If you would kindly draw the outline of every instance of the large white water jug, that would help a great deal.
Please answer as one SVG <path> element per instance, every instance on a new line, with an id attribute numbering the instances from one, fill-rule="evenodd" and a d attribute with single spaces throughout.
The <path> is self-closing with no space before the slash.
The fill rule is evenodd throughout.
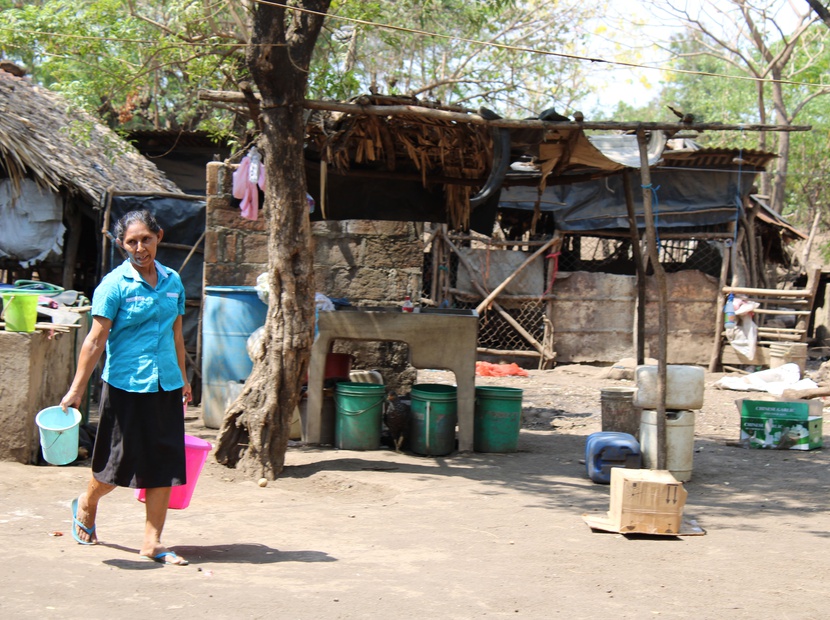
<path id="1" fill-rule="evenodd" d="M 704 394 L 704 380 L 705 372 L 702 367 L 685 365 L 667 365 L 666 394 L 666 410 L 702 409 Z M 635 406 L 645 409 L 656 409 L 658 405 L 657 366 L 651 365 L 640 365 L 635 370 L 635 379 L 637 387 L 637 393 L 634 399 Z"/>
<path id="2" fill-rule="evenodd" d="M 693 465 L 695 412 L 690 410 L 666 412 L 666 463 L 665 468 L 679 481 L 684 482 L 691 479 Z M 640 445 L 644 468 L 651 469 L 657 469 L 658 448 L 657 441 L 657 410 L 642 410 L 640 433 Z"/>

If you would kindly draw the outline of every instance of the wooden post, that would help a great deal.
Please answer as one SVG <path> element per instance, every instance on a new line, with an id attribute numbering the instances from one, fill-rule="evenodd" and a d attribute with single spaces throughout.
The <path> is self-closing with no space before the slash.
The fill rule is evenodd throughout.
<path id="1" fill-rule="evenodd" d="M 632 246 L 632 255 L 635 263 L 637 280 L 636 334 L 636 358 L 638 366 L 644 364 L 645 358 L 645 321 L 646 299 L 646 271 L 640 246 L 640 241 L 635 209 L 633 191 L 628 173 L 622 175 Z"/>
<path id="2" fill-rule="evenodd" d="M 644 215 L 648 246 L 648 254 L 651 261 L 658 293 L 658 367 L 657 380 L 658 394 L 657 417 L 657 469 L 666 469 L 666 388 L 667 364 L 668 310 L 667 285 L 665 272 L 659 261 L 659 252 L 652 208 L 652 193 L 650 171 L 648 159 L 648 142 L 643 128 L 637 130 L 637 134 L 640 156 L 640 164 L 641 184 L 643 188 L 643 197 Z"/>
<path id="3" fill-rule="evenodd" d="M 715 326 L 715 332 L 712 353 L 710 357 L 709 372 L 716 372 L 720 366 L 723 344 L 723 337 L 722 333 L 724 324 L 724 309 L 725 301 L 723 290 L 726 285 L 729 270 L 730 260 L 730 253 L 732 248 L 724 244 L 721 268 L 716 305 Z"/>
<path id="4" fill-rule="evenodd" d="M 449 254 L 447 250 L 447 244 L 449 243 L 448 232 L 448 226 L 445 224 L 440 224 L 440 231 L 437 238 L 442 240 L 440 251 L 439 274 L 438 273 L 439 289 L 438 300 L 439 304 L 449 297 L 450 282 L 449 273 L 450 265 Z"/>
<path id="5" fill-rule="evenodd" d="M 72 198 L 69 198 L 67 207 L 65 213 L 68 226 L 68 233 L 65 251 L 61 286 L 65 289 L 74 289 L 74 277 L 83 223 L 82 215 L 79 207 Z"/>

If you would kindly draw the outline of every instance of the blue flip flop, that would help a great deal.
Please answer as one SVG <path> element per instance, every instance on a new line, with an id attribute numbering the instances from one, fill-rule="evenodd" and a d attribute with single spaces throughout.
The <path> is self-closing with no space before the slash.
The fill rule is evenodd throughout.
<path id="1" fill-rule="evenodd" d="M 87 541 L 81 539 L 76 528 L 79 528 L 91 537 L 93 536 L 96 528 L 95 524 L 89 528 L 85 527 L 77 518 L 78 506 L 78 497 L 72 501 L 73 526 L 72 531 L 73 538 L 80 544 L 87 545 L 94 545 L 95 541 L 91 539 Z"/>
<path id="2" fill-rule="evenodd" d="M 152 556 L 146 555 L 142 555 L 145 559 L 166 565 L 187 566 L 189 563 L 186 559 L 180 558 L 174 551 L 164 551 Z M 167 560 L 168 556 L 172 561 Z"/>

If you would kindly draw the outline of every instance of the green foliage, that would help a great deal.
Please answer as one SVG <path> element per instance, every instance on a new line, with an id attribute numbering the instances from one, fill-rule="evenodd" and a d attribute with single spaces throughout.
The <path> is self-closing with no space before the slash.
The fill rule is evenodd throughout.
<path id="1" fill-rule="evenodd" d="M 130 2 L 123 0 L 45 0 L 11 7 L 0 13 L 0 44 L 7 57 L 26 65 L 35 81 L 64 94 L 77 104 L 100 116 L 112 126 L 122 129 L 147 128 L 191 129 L 214 114 L 209 107 L 197 100 L 196 91 L 200 88 L 224 88 L 230 86 L 228 70 L 243 65 L 241 48 L 233 48 L 234 39 L 214 35 L 213 28 L 234 32 L 234 27 L 229 15 L 218 13 L 211 20 L 205 19 L 203 4 L 187 0 L 166 0 Z"/>
<path id="2" fill-rule="evenodd" d="M 791 133 L 785 176 L 786 190 L 782 213 L 798 225 L 809 226 L 816 211 L 826 212 L 830 206 L 830 167 L 825 164 L 830 132 L 830 98 L 826 95 L 814 96 L 821 91 L 815 86 L 806 86 L 802 83 L 823 84 L 830 69 L 830 59 L 825 48 L 830 32 L 821 22 L 812 26 L 801 36 L 790 60 L 782 69 L 782 79 L 803 84 L 782 84 L 782 95 L 791 124 L 812 125 L 813 131 Z M 774 124 L 780 121 L 775 109 L 772 88 L 769 84 L 759 87 L 755 81 L 675 73 L 670 75 L 656 101 L 662 120 L 674 120 L 668 106 L 693 114 L 696 120 L 708 122 Z M 741 50 L 743 59 L 722 48 L 714 55 L 710 40 L 697 30 L 690 28 L 672 40 L 671 48 L 675 55 L 672 67 L 695 72 L 747 77 L 747 64 L 764 68 L 768 63 L 756 48 L 748 45 Z M 758 148 L 778 153 L 779 133 L 769 133 L 765 136 L 759 132 L 707 132 L 697 140 L 706 147 Z M 780 54 L 784 44 L 781 40 L 766 42 L 772 55 Z"/>
<path id="3" fill-rule="evenodd" d="M 534 114 L 554 104 L 564 111 L 588 92 L 581 64 L 551 56 L 545 56 L 507 47 L 570 51 L 586 37 L 579 28 L 602 7 L 575 2 L 541 2 L 533 0 L 496 0 L 484 1 L 446 0 L 374 0 L 370 2 L 348 1 L 333 4 L 327 28 L 318 44 L 318 74 L 333 73 L 349 79 L 314 79 L 309 89 L 315 98 L 350 97 L 370 91 L 386 94 L 414 94 L 421 98 L 471 107 L 486 105 L 506 116 Z M 364 23 L 356 24 L 336 17 L 393 25 L 398 29 L 389 29 Z M 478 41 L 498 43 L 505 47 L 482 46 Z"/>
<path id="4" fill-rule="evenodd" d="M 546 2 L 536 0 L 339 0 L 333 3 L 317 46 L 308 84 L 310 98 L 346 99 L 372 90 L 383 94 L 412 94 L 420 98 L 473 107 L 485 104 L 505 116 L 526 115 L 554 105 L 564 112 L 588 92 L 581 64 L 515 49 L 483 46 L 476 41 L 490 41 L 507 46 L 571 52 L 586 39 L 580 26 L 602 6 L 583 7 L 577 0 Z M 25 64 L 36 82 L 59 91 L 118 130 L 150 128 L 177 129 L 205 128 L 218 136 L 244 131 L 246 108 L 200 102 L 197 95 L 199 89 L 236 90 L 238 82 L 248 77 L 245 48 L 249 18 L 242 3 L 223 0 L 202 3 L 195 0 L 0 0 L 0 47 L 7 58 Z M 387 29 L 384 24 L 406 29 Z"/>

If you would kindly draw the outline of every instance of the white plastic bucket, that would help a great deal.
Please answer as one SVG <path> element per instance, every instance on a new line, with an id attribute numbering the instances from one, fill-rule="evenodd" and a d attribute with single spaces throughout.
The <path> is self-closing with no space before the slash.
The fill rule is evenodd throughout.
<path id="1" fill-rule="evenodd" d="M 41 446 L 44 458 L 48 463 L 56 465 L 65 465 L 71 463 L 77 459 L 79 442 L 79 427 L 82 417 L 81 412 L 73 408 L 69 408 L 66 412 L 59 406 L 53 406 L 42 410 L 36 415 L 35 422 L 39 429 Z"/>
<path id="2" fill-rule="evenodd" d="M 703 404 L 705 370 L 700 366 L 670 365 L 667 367 L 666 390 L 666 410 L 702 409 Z M 637 393 L 634 399 L 635 406 L 645 409 L 656 409 L 658 405 L 657 366 L 649 365 L 640 365 L 635 370 L 635 379 L 637 387 Z"/>
<path id="3" fill-rule="evenodd" d="M 668 411 L 666 415 L 666 468 L 679 481 L 684 482 L 691 479 L 693 466 L 695 412 L 690 410 Z M 645 469 L 657 469 L 658 452 L 657 433 L 657 410 L 642 410 L 639 441 Z"/>
<path id="4" fill-rule="evenodd" d="M 803 377 L 806 369 L 806 363 L 808 355 L 808 347 L 806 343 L 774 343 L 769 346 L 769 352 L 770 368 L 777 368 L 787 363 L 793 363 L 797 364 Z"/>

